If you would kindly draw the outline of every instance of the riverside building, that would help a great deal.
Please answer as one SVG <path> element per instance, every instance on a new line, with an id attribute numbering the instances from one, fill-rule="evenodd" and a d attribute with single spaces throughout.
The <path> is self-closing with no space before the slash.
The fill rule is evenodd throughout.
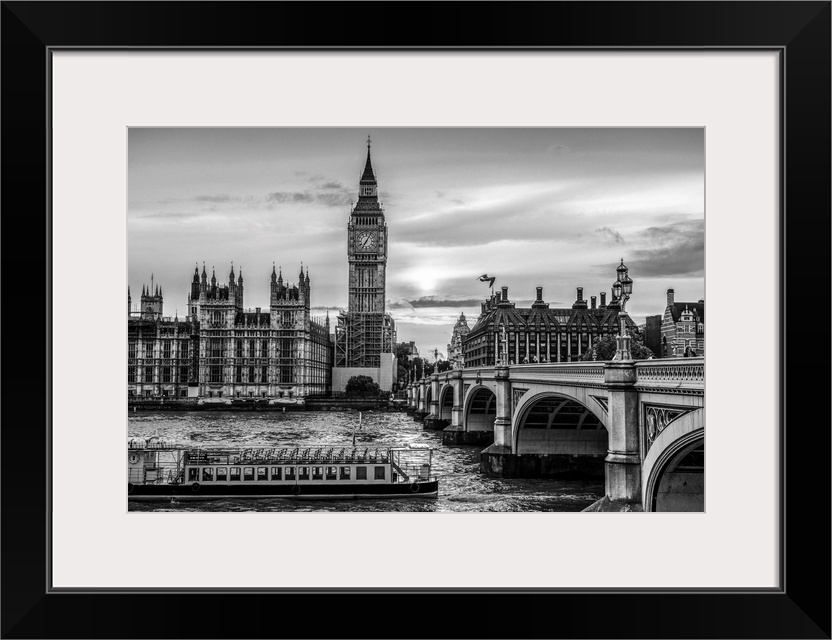
<path id="1" fill-rule="evenodd" d="M 468 335 L 470 331 L 465 314 L 461 313 L 454 327 L 450 343 L 448 343 L 447 348 L 448 359 L 452 364 L 454 368 L 464 366 L 464 360 L 463 341 Z"/>
<path id="2" fill-rule="evenodd" d="M 562 362 L 579 361 L 584 353 L 600 338 L 619 335 L 621 302 L 612 295 L 610 304 L 606 304 L 606 293 L 600 292 L 600 304 L 596 306 L 596 296 L 591 296 L 589 303 L 583 298 L 583 287 L 577 287 L 576 299 L 571 308 L 551 308 L 543 299 L 543 287 L 536 287 L 536 298 L 530 308 L 518 308 L 508 297 L 508 287 L 504 286 L 501 291 L 482 303 L 480 316 L 463 341 L 464 367 L 495 366 L 500 358 L 504 330 L 507 346 L 507 364 L 523 364 L 543 362 Z M 626 325 L 630 330 L 637 329 L 630 316 L 625 316 Z M 627 267 L 623 263 L 616 269 L 626 275 Z"/>
<path id="3" fill-rule="evenodd" d="M 285 285 L 281 273 L 272 270 L 269 309 L 244 309 L 244 283 L 242 272 L 237 277 L 232 266 L 227 285 L 219 284 L 214 273 L 209 282 L 204 265 L 201 274 L 195 269 L 187 302 L 188 315 L 182 320 L 162 317 L 163 298 L 161 288 L 154 289 L 152 296 L 143 289 L 139 312 L 130 310 L 131 300 L 128 292 L 128 395 L 157 398 L 174 397 L 192 397 L 218 401 L 222 399 L 262 399 L 297 402 L 308 396 L 328 395 L 331 390 L 332 346 L 329 334 L 329 318 L 319 320 L 310 315 L 311 281 L 308 271 L 300 271 L 297 284 Z"/>
<path id="4" fill-rule="evenodd" d="M 661 326 L 661 353 L 663 357 L 704 356 L 705 341 L 704 318 L 704 298 L 694 302 L 675 302 L 675 289 L 668 289 L 666 308 L 662 317 Z"/>

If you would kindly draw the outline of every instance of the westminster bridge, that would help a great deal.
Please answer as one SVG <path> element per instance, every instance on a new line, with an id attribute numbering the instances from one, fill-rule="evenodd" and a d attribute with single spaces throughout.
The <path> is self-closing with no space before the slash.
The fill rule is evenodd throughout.
<path id="1" fill-rule="evenodd" d="M 604 476 L 606 495 L 589 510 L 704 511 L 704 357 L 633 361 L 548 363 L 459 369 L 431 375 L 408 385 L 408 410 L 429 429 L 442 429 L 445 444 L 489 444 L 480 455 L 481 470 L 490 475 L 514 477 Z"/>

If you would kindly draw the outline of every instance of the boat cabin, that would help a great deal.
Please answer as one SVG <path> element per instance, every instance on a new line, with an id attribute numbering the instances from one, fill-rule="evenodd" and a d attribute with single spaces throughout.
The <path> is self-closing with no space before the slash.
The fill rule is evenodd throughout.
<path id="1" fill-rule="evenodd" d="M 391 484 L 421 482 L 431 479 L 431 453 L 430 449 L 394 448 L 317 447 L 242 449 L 181 448 L 171 445 L 149 447 L 132 441 L 128 446 L 128 482 L 137 485 L 162 483 L 188 485 L 208 483 L 212 485 L 225 484 L 244 485 L 324 483 L 351 484 Z"/>

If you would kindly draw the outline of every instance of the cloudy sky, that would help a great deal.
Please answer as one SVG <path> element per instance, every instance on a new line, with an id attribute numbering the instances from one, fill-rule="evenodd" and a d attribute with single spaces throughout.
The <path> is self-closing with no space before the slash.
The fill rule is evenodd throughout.
<path id="1" fill-rule="evenodd" d="M 580 285 L 586 298 L 610 290 L 621 257 L 629 268 L 635 289 L 627 308 L 637 323 L 664 310 L 667 288 L 675 288 L 677 301 L 704 298 L 704 131 L 700 129 L 521 129 L 335 128 L 129 129 L 128 220 L 129 284 L 136 304 L 143 284 L 160 283 L 165 295 L 164 314 L 183 316 L 194 266 L 216 268 L 217 280 L 226 284 L 231 264 L 245 275 L 245 307 L 268 307 L 269 278 L 273 262 L 283 268 L 284 279 L 295 283 L 301 262 L 310 269 L 313 315 L 335 314 L 347 304 L 346 226 L 366 156 L 366 137 L 372 135 L 372 155 L 389 231 L 387 306 L 396 319 L 399 341 L 415 340 L 422 352 L 445 351 L 456 318 L 464 311 L 472 327 L 489 288 L 476 279 L 483 273 L 496 277 L 495 288 L 509 286 L 509 297 L 520 306 L 530 304 L 539 285 L 551 306 L 571 306 Z"/>

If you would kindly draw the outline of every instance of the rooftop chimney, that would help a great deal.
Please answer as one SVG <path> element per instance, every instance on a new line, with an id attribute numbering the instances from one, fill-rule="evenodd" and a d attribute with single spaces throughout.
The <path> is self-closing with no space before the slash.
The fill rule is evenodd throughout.
<path id="1" fill-rule="evenodd" d="M 537 301 L 542 302 L 542 295 L 543 287 L 539 286 L 537 287 L 536 288 L 536 299 Z"/>
<path id="2" fill-rule="evenodd" d="M 672 288 L 667 290 L 667 306 L 672 306 L 674 303 L 674 288 L 673 290 Z"/>
<path id="3" fill-rule="evenodd" d="M 501 300 L 503 301 L 507 301 L 508 299 L 508 287 L 506 286 L 502 286 L 502 296 Z"/>
<path id="4" fill-rule="evenodd" d="M 602 309 L 606 307 L 606 292 L 601 292 L 600 295 L 600 308 L 603 308 Z"/>
<path id="5" fill-rule="evenodd" d="M 591 296 L 591 309 L 596 309 L 596 296 Z"/>
<path id="6" fill-rule="evenodd" d="M 573 309 L 587 309 L 587 302 L 583 298 L 583 287 L 577 287 L 577 297 L 575 301 L 572 306 Z"/>

